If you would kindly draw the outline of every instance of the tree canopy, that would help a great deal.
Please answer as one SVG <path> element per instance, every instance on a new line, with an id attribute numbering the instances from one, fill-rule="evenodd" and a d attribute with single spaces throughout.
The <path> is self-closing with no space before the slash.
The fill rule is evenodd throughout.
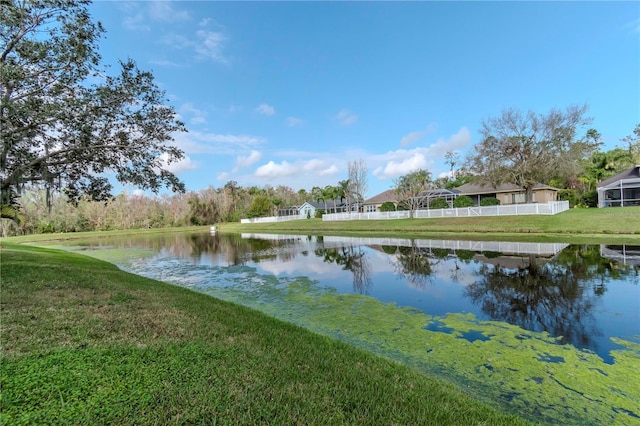
<path id="1" fill-rule="evenodd" d="M 524 113 L 514 108 L 505 109 L 500 116 L 484 120 L 480 132 L 483 138 L 475 147 L 468 160 L 470 169 L 483 180 L 494 185 L 502 183 L 513 183 L 521 186 L 526 192 L 526 200 L 531 201 L 534 184 L 545 183 L 562 175 L 576 174 L 579 161 L 586 158 L 597 149 L 600 143 L 597 132 L 591 130 L 581 139 L 577 138 L 578 130 L 591 121 L 585 117 L 587 106 L 570 106 L 564 110 L 553 109 L 546 114 L 538 114 L 532 111 Z"/>
<path id="2" fill-rule="evenodd" d="M 417 197 L 421 192 L 429 188 L 431 181 L 431 173 L 426 170 L 418 170 L 402 176 L 395 180 L 395 191 L 399 199 L 399 205 L 406 208 L 410 211 L 410 217 L 413 217 L 415 210 L 420 206 L 421 200 Z"/>
<path id="3" fill-rule="evenodd" d="M 11 204 L 16 194 L 27 184 L 41 185 L 49 190 L 64 190 L 72 202 L 86 194 L 97 201 L 111 198 L 112 186 L 108 177 L 112 175 L 119 181 L 156 192 L 163 186 L 183 192 L 184 186 L 174 174 L 166 170 L 166 165 L 183 159 L 184 153 L 171 143 L 175 132 L 185 131 L 173 108 L 167 105 L 164 92 L 158 88 L 151 73 L 140 70 L 132 60 L 120 61 L 117 74 L 109 74 L 102 64 L 97 44 L 104 31 L 101 24 L 92 21 L 87 9 L 88 0 L 43 0 L 35 1 L 3 0 L 0 10 L 0 100 L 0 204 Z"/>

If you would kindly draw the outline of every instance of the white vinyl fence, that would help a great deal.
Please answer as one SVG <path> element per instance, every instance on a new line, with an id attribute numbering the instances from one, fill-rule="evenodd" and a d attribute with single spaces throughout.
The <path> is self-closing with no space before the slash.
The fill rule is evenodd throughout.
<path id="1" fill-rule="evenodd" d="M 263 217 L 247 219 L 241 219 L 242 224 L 260 223 L 281 222 L 286 221 L 306 219 L 306 217 L 297 215 L 295 216 L 281 216 Z"/>
<path id="2" fill-rule="evenodd" d="M 481 216 L 536 215 L 554 215 L 569 209 L 569 201 L 557 201 L 559 202 L 503 205 L 494 206 L 440 209 L 418 210 L 414 211 L 414 218 L 468 217 Z M 410 217 L 410 211 L 395 211 L 393 212 L 345 213 L 324 214 L 322 217 L 323 221 L 358 220 L 403 219 Z"/>

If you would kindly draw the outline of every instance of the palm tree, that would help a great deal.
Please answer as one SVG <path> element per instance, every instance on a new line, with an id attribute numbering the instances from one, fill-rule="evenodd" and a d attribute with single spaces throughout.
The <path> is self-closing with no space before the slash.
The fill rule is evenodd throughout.
<path id="1" fill-rule="evenodd" d="M 346 204 L 347 206 L 346 211 L 350 212 L 351 211 L 350 206 L 350 182 L 348 179 L 346 180 L 339 181 L 337 189 L 338 189 L 338 195 L 340 198 L 341 203 L 343 201 L 342 200 L 346 198 Z"/>
<path id="2" fill-rule="evenodd" d="M 311 193 L 312 196 L 314 200 L 318 203 L 325 201 L 324 192 L 320 187 L 316 186 L 312 188 Z M 326 201 L 325 203 L 325 212 L 326 210 Z"/>
<path id="3" fill-rule="evenodd" d="M 325 207 L 325 211 L 329 212 L 328 211 L 328 209 L 327 200 L 329 200 L 330 199 L 334 201 L 334 207 L 335 205 L 335 189 L 332 185 L 327 185 L 322 189 L 322 193 L 324 198 Z"/>

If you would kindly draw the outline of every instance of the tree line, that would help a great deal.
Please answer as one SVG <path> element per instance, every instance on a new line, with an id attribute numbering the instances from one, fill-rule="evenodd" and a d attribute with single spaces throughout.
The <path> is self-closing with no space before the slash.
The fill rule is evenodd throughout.
<path id="1" fill-rule="evenodd" d="M 0 234 L 4 236 L 18 234 L 61 232 L 75 232 L 101 230 L 155 228 L 209 225 L 222 222 L 236 222 L 243 218 L 278 215 L 278 210 L 290 206 L 299 206 L 307 201 L 316 201 L 321 205 L 330 200 L 342 201 L 342 203 L 361 201 L 363 196 L 354 191 L 346 178 L 335 185 L 296 190 L 284 185 L 259 187 L 255 186 L 243 187 L 233 180 L 218 188 L 210 187 L 201 190 L 151 196 L 142 194 L 123 192 L 106 201 L 97 201 L 85 196 L 73 202 L 63 193 L 49 194 L 46 189 L 35 187 L 26 187 L 20 198 L 20 208 L 17 213 L 11 209 L 3 214 L 3 218 L 0 222 Z"/>

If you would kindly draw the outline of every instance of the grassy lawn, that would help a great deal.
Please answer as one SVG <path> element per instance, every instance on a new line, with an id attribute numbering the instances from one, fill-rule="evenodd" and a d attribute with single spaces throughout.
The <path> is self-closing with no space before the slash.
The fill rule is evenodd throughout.
<path id="1" fill-rule="evenodd" d="M 181 288 L 126 273 L 110 264 L 77 254 L 14 244 L 5 240 L 0 251 L 1 268 L 0 321 L 1 362 L 0 424 L 372 424 L 477 425 L 524 424 L 522 420 L 497 411 L 469 397 L 456 388 L 393 362 L 269 317 L 255 311 Z"/>
<path id="2" fill-rule="evenodd" d="M 640 240 L 640 207 L 626 207 L 603 209 L 574 209 L 555 215 L 538 215 L 485 217 L 379 220 L 337 221 L 323 221 L 319 219 L 310 219 L 262 224 L 220 224 L 219 229 L 226 232 L 256 232 L 311 233 L 315 234 L 330 233 L 340 233 L 410 237 L 432 237 L 474 239 L 524 240 L 541 241 L 556 240 L 582 242 L 590 242 L 595 238 L 610 241 L 614 240 L 619 241 L 627 240 L 631 242 Z"/>

